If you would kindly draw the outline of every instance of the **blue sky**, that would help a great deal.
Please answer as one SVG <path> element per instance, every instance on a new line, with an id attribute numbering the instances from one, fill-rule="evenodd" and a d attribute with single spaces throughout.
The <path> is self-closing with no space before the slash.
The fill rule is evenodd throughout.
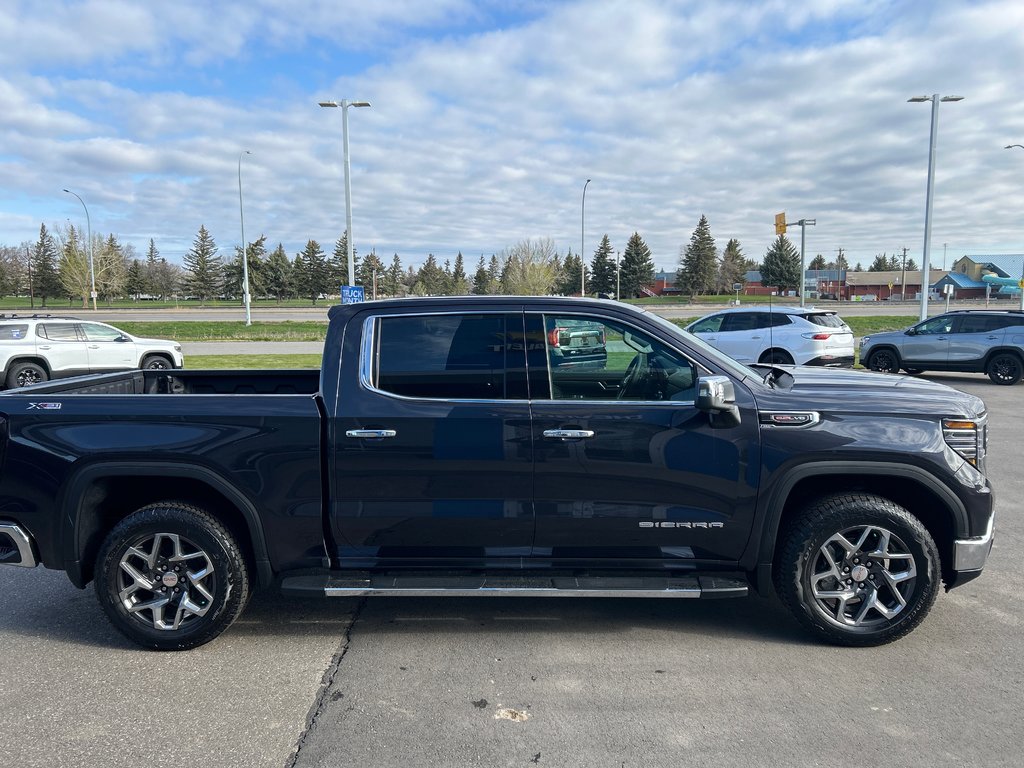
<path id="1" fill-rule="evenodd" d="M 584 250 L 588 260 L 605 232 L 619 250 L 635 230 L 647 240 L 659 267 L 673 269 L 701 214 L 706 214 L 719 247 L 735 236 L 748 256 L 759 260 L 772 239 L 774 213 L 818 220 L 807 232 L 807 252 L 832 258 L 841 246 L 854 263 L 905 247 L 921 261 L 930 107 L 906 102 L 911 96 L 938 92 L 966 97 L 940 109 L 932 252 L 950 255 L 1024 251 L 1024 151 L 1002 148 L 1024 140 L 1024 5 L 1018 2 L 911 2 L 844 0 L 798 3 L 779 0 L 526 2 L 471 2 L 464 0 L 284 3 L 278 0 L 154 3 L 109 0 L 0 3 L 0 246 L 35 240 L 40 225 L 82 224 L 83 210 L 65 186 L 87 200 L 94 233 L 113 233 L 143 254 L 151 237 L 164 256 L 178 261 L 204 224 L 227 256 L 239 241 L 237 158 L 246 148 L 242 171 L 247 236 L 282 243 L 292 256 L 312 237 L 329 248 L 345 228 L 340 112 L 316 107 L 322 99 L 370 100 L 372 108 L 349 112 L 355 247 L 418 265 L 431 252 L 443 261 L 461 251 L 471 265 L 526 238 L 551 238 L 559 252 L 581 249 L 581 188 L 588 177 Z"/>

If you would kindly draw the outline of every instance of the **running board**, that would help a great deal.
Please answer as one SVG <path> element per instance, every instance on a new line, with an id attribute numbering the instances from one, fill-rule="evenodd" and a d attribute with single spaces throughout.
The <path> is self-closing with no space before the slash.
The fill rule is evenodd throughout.
<path id="1" fill-rule="evenodd" d="M 281 593 L 292 596 L 356 597 L 363 596 L 482 597 L 497 596 L 548 597 L 685 598 L 712 598 L 743 597 L 748 594 L 749 584 L 739 576 L 695 575 L 676 577 L 654 576 L 621 576 L 613 575 L 591 576 L 457 575 L 408 574 L 394 573 L 371 574 L 363 572 L 285 577 L 281 583 Z"/>

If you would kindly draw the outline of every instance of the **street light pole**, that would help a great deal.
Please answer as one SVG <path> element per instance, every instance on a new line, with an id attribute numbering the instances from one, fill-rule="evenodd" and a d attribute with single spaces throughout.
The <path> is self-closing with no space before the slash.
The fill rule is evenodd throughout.
<path id="1" fill-rule="evenodd" d="M 616 300 L 619 301 L 620 299 L 620 253 L 617 249 L 616 254 Z"/>
<path id="2" fill-rule="evenodd" d="M 244 219 L 242 199 L 241 164 L 242 156 L 248 154 L 253 154 L 248 150 L 244 150 L 239 154 L 238 161 L 238 178 L 239 200 L 241 229 L 242 249 L 243 283 L 243 300 L 245 311 L 245 326 L 251 326 L 251 309 L 249 283 L 247 261 L 247 245 L 244 233 Z"/>
<path id="3" fill-rule="evenodd" d="M 372 105 L 366 101 L 350 101 L 343 99 L 338 101 L 331 101 L 319 102 L 319 107 L 342 108 L 344 175 L 346 214 L 346 233 L 348 285 L 355 286 L 355 278 L 351 201 L 350 168 L 348 129 L 348 107 L 367 108 Z"/>
<path id="4" fill-rule="evenodd" d="M 95 283 L 95 277 L 93 253 L 93 246 L 91 232 L 91 222 L 86 204 L 82 198 L 77 194 L 65 188 L 63 191 L 76 197 L 82 205 L 85 211 L 87 219 L 87 234 L 89 242 L 88 245 L 91 291 L 92 308 L 95 312 L 98 308 L 96 303 L 97 297 Z"/>
<path id="5" fill-rule="evenodd" d="M 806 268 L 805 245 L 805 238 L 806 226 L 810 225 L 812 226 L 816 224 L 816 219 L 802 219 L 795 223 L 801 227 L 801 256 L 800 279 L 800 306 L 805 307 L 806 282 L 805 277 Z"/>
<path id="6" fill-rule="evenodd" d="M 1021 311 L 1024 311 L 1024 258 L 1022 258 L 1022 263 L 1021 278 L 1018 286 L 1020 290 L 1020 307 Z M 1005 149 L 1016 148 L 1024 149 L 1024 145 L 1017 144 L 1006 145 Z"/>
<path id="7" fill-rule="evenodd" d="M 581 298 L 585 297 L 585 271 L 584 248 L 585 226 L 585 202 L 587 187 L 592 179 L 587 179 L 583 189 L 581 208 L 581 249 L 580 253 L 581 269 Z"/>
<path id="8" fill-rule="evenodd" d="M 938 93 L 931 96 L 921 96 L 909 98 L 907 102 L 918 103 L 930 101 L 932 104 L 926 201 L 924 244 L 922 258 L 922 294 L 920 304 L 919 320 L 924 321 L 927 316 L 928 293 L 930 286 L 929 282 L 930 260 L 930 246 L 935 165 L 939 102 L 953 102 L 963 100 L 962 96 L 939 96 Z"/>

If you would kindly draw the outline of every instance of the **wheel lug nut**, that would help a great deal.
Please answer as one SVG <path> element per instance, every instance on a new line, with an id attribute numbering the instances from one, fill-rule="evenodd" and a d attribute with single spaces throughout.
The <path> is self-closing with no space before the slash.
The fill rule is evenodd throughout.
<path id="1" fill-rule="evenodd" d="M 853 560 L 854 564 L 859 564 L 860 562 L 859 558 L 856 558 Z"/>

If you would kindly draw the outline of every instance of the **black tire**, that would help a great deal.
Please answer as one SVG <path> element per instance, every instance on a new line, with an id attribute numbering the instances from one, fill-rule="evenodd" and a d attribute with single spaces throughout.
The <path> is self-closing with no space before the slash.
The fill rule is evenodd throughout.
<path id="1" fill-rule="evenodd" d="M 898 373 L 900 368 L 900 362 L 896 354 L 892 349 L 884 348 L 872 352 L 867 361 L 867 367 L 871 370 L 884 373 Z"/>
<path id="2" fill-rule="evenodd" d="M 226 630 L 238 616 L 248 601 L 250 581 L 245 558 L 231 533 L 210 514 L 193 506 L 176 502 L 161 502 L 141 508 L 117 524 L 106 538 L 96 559 L 95 587 L 100 604 L 115 627 L 130 640 L 144 647 L 157 650 L 186 650 L 209 642 Z"/>
<path id="3" fill-rule="evenodd" d="M 171 369 L 173 365 L 170 359 L 163 355 L 153 354 L 143 358 L 140 367 L 142 369 L 147 369 L 160 370 Z"/>
<path id="4" fill-rule="evenodd" d="M 48 381 L 49 377 L 45 369 L 36 363 L 28 362 L 20 362 L 12 365 L 9 370 L 6 379 L 6 389 L 14 389 L 42 382 Z"/>
<path id="5" fill-rule="evenodd" d="M 874 646 L 892 642 L 908 634 L 924 619 L 933 604 L 941 582 L 940 558 L 934 541 L 921 522 L 902 507 L 880 496 L 854 493 L 828 496 L 813 503 L 783 530 L 774 570 L 775 587 L 781 599 L 801 624 L 819 638 L 835 644 L 850 646 Z"/>
<path id="6" fill-rule="evenodd" d="M 760 356 L 759 363 L 771 365 L 794 365 L 794 359 L 790 354 L 783 350 L 768 350 Z"/>
<path id="7" fill-rule="evenodd" d="M 1022 365 L 1021 358 L 1014 354 L 1007 352 L 994 354 L 986 366 L 986 372 L 992 382 L 1001 385 L 1014 385 L 1021 381 L 1022 375 Z"/>

